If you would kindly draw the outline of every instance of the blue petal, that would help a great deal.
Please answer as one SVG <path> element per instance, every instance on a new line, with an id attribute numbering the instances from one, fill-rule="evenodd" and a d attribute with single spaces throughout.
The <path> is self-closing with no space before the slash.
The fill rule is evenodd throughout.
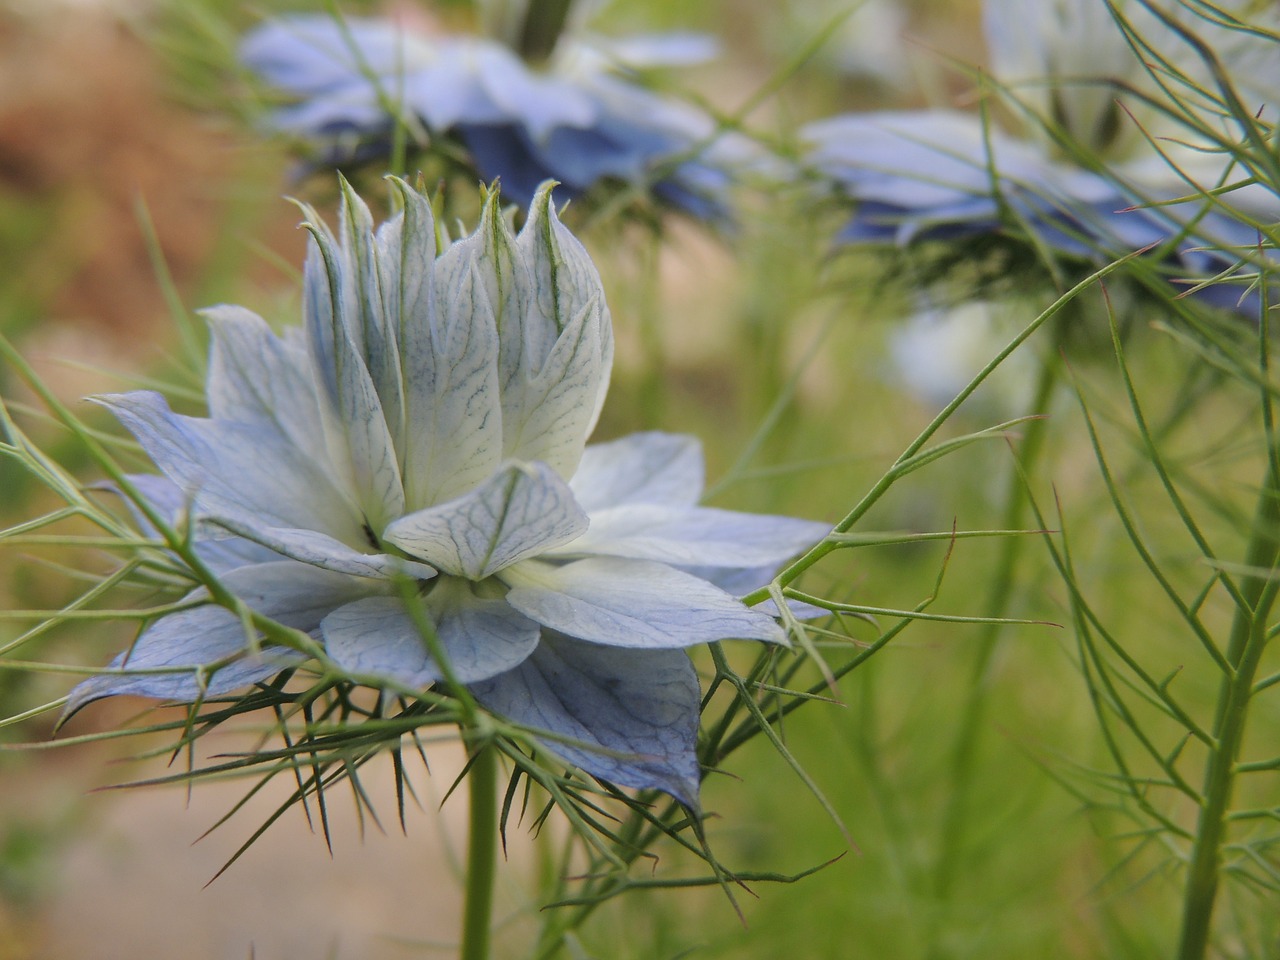
<path id="1" fill-rule="evenodd" d="M 750 608 L 714 585 L 661 563 L 609 557 L 594 557 L 558 566 L 531 560 L 504 570 L 501 578 L 511 586 L 506 602 L 525 615 L 554 630 L 582 640 L 613 646 L 652 649 L 685 647 L 700 643 L 736 638 L 786 643 L 786 635 L 771 617 Z"/>
<path id="2" fill-rule="evenodd" d="M 405 451 L 406 505 L 410 510 L 456 498 L 489 478 L 502 461 L 502 422 L 498 373 L 498 332 L 492 297 L 487 288 L 494 271 L 510 273 L 510 266 L 481 263 L 471 239 L 456 243 L 423 272 L 433 275 L 413 282 L 421 288 L 416 292 L 406 291 L 398 320 L 407 408 Z M 386 251 L 388 287 L 395 287 L 397 278 L 422 268 L 417 258 L 430 255 L 424 234 L 434 229 L 424 198 L 410 199 L 406 194 L 406 213 L 412 212 L 416 221 L 405 228 L 409 234 Z"/>
<path id="3" fill-rule="evenodd" d="M 518 291 L 506 305 L 499 323 L 499 379 L 502 390 L 503 447 L 505 456 L 515 460 L 544 462 L 566 479 L 572 476 L 580 460 L 585 443 L 598 418 L 608 386 L 613 358 L 613 333 L 600 277 L 584 247 L 560 222 L 551 203 L 551 185 L 545 185 L 532 203 L 525 225 L 514 240 L 515 259 L 522 265 L 512 280 Z"/>
<path id="4" fill-rule="evenodd" d="M 694 668 L 683 651 L 637 651 L 597 646 L 550 634 L 545 636 L 533 655 L 515 670 L 470 687 L 483 706 L 502 717 L 552 735 L 538 739 L 549 752 L 595 776 L 622 787 L 663 790 L 691 809 L 697 810 L 700 773 L 695 751 L 701 694 Z"/>
<path id="5" fill-rule="evenodd" d="M 540 626 L 517 612 L 501 599 L 483 599 L 474 595 L 466 582 L 445 577 L 426 599 L 426 608 L 455 678 L 462 683 L 472 683 L 511 670 L 528 658 L 539 642 Z M 355 601 L 330 613 L 320 625 L 328 653 L 342 668 L 356 675 L 389 678 L 405 686 L 422 689 L 445 676 L 430 654 L 424 640 L 400 598 L 374 597 Z"/>
<path id="6" fill-rule="evenodd" d="M 241 43 L 239 54 L 241 62 L 269 83 L 296 95 L 315 95 L 358 81 L 365 81 L 367 71 L 388 75 L 397 71 L 417 69 L 434 57 L 430 45 L 408 33 L 393 21 L 354 17 L 341 20 L 322 15 L 285 17 L 262 25 L 249 33 Z"/>
<path id="7" fill-rule="evenodd" d="M 554 169 L 545 165 L 543 158 L 535 153 L 527 137 L 517 123 L 495 124 L 482 124 L 467 121 L 456 126 L 455 131 L 472 156 L 481 179 L 488 181 L 499 180 L 503 198 L 525 209 L 529 208 L 540 184 L 547 180 L 558 179 Z M 563 194 L 571 197 L 579 191 L 566 187 Z"/>
<path id="8" fill-rule="evenodd" d="M 96 398 L 112 411 L 169 479 L 192 495 L 199 511 L 210 516 L 239 519 L 244 525 L 312 528 L 345 543 L 364 542 L 361 516 L 323 467 L 272 428 L 241 423 L 193 418 L 172 413 L 162 395 L 147 391 Z"/>
<path id="9" fill-rule="evenodd" d="M 556 550 L 557 555 L 598 555 L 658 561 L 679 566 L 759 567 L 779 564 L 820 540 L 830 531 L 830 525 L 785 517 L 738 512 L 705 507 L 636 503 L 590 512 L 590 528 L 578 539 Z"/>
<path id="10" fill-rule="evenodd" d="M 240 537 L 227 535 L 215 536 L 197 526 L 193 549 L 215 574 L 251 564 L 270 562 L 281 558 L 278 553 L 257 543 Z M 152 474 L 138 474 L 127 477 L 133 486 L 162 514 L 171 526 L 176 523 L 181 513 L 190 509 L 192 501 L 179 487 L 163 476 Z M 158 533 L 130 499 L 125 498 L 125 502 L 141 532 L 147 537 L 157 537 Z"/>
<path id="11" fill-rule="evenodd" d="M 657 34 L 637 34 L 622 38 L 610 38 L 588 37 L 585 42 L 588 47 L 598 52 L 610 61 L 625 67 L 640 68 L 690 66 L 706 62 L 718 55 L 720 47 L 718 40 L 709 34 L 690 32 L 670 32 Z"/>
<path id="12" fill-rule="evenodd" d="M 387 526 L 383 538 L 444 572 L 478 581 L 528 556 L 536 555 L 579 536 L 587 528 L 587 519 L 566 484 L 543 463 L 508 465 L 479 487 L 454 500 L 406 515 Z"/>
<path id="13" fill-rule="evenodd" d="M 309 455 L 318 464 L 324 464 L 329 456 L 324 444 L 325 429 L 317 386 L 309 368 L 306 352 L 300 345 L 278 337 L 260 316 L 242 307 L 222 305 L 202 311 L 211 332 L 209 367 L 206 379 L 206 393 L 210 419 L 233 421 L 275 430 L 282 438 Z"/>
<path id="14" fill-rule="evenodd" d="M 97 675 L 75 686 L 68 700 L 68 715 L 90 702 L 107 696 L 130 695 L 189 702 L 205 697 L 218 697 L 267 678 L 306 659 L 292 650 L 265 646 L 257 653 L 252 653 L 242 620 L 221 606 L 206 605 L 163 616 L 144 629 L 131 649 L 111 662 L 110 668 L 138 672 Z M 370 582 L 290 561 L 280 561 L 243 567 L 225 574 L 220 582 L 254 610 L 295 629 L 310 632 L 316 629 L 325 615 L 334 608 L 370 591 Z M 199 589 L 188 596 L 192 601 L 208 596 Z"/>
<path id="15" fill-rule="evenodd" d="M 322 393 L 327 396 L 338 431 L 331 441 L 347 454 L 331 459 L 347 467 L 365 522 L 376 531 L 404 510 L 404 494 L 390 425 L 384 405 L 368 363 L 377 353 L 374 337 L 365 332 L 381 322 L 367 320 L 368 313 L 381 313 L 380 292 L 371 288 L 372 254 L 367 245 L 371 232 L 369 211 L 347 186 L 343 188 L 343 242 L 340 249 L 310 210 L 306 213 L 314 229 L 304 268 L 304 318 L 308 344 Z"/>
<path id="16" fill-rule="evenodd" d="M 704 483 L 704 465 L 701 444 L 695 437 L 657 432 L 643 432 L 629 435 L 614 441 L 588 446 L 570 483 L 571 488 L 580 505 L 589 513 L 600 509 L 636 503 L 694 506 L 702 492 Z"/>

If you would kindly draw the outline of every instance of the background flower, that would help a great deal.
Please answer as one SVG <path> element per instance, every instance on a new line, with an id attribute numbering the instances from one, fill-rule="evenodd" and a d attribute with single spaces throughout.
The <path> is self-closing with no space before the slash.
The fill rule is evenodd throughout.
<path id="1" fill-rule="evenodd" d="M 987 116 L 946 110 L 849 114 L 810 124 L 802 133 L 812 166 L 858 206 L 839 238 L 844 243 L 904 243 L 1010 233 L 1023 236 L 1053 257 L 1102 263 L 1150 245 L 1153 257 L 1172 278 L 1210 279 L 1235 271 L 1259 242 L 1257 225 L 1280 219 L 1280 203 L 1271 191 L 1249 181 L 1207 137 L 1210 127 L 1234 141 L 1241 137 L 1221 106 L 1203 105 L 1195 127 L 1158 108 L 1162 91 L 1134 46 L 1132 31 L 1186 71 L 1177 82 L 1191 84 L 1207 71 L 1174 29 L 1141 4 L 1118 5 L 1133 21 L 1120 28 L 1105 0 L 1053 0 L 1024 4 L 988 0 L 984 21 L 993 67 L 1021 138 L 1005 134 Z M 1274 34 L 1218 27 L 1209 33 L 1231 59 L 1250 110 L 1265 104 L 1280 85 L 1267 82 L 1275 63 L 1259 77 L 1250 65 L 1280 50 Z M 1256 316 L 1260 297 L 1243 285 L 1203 286 L 1198 296 Z M 1205 193 L 1226 183 L 1234 188 L 1213 200 Z"/>
<path id="2" fill-rule="evenodd" d="M 195 552 L 221 572 L 221 583 L 249 608 L 322 643 L 325 658 L 353 679 L 413 691 L 443 680 L 467 685 L 481 704 L 511 721 L 549 734 L 548 749 L 589 772 L 623 786 L 661 789 L 695 807 L 699 777 L 695 753 L 700 687 L 684 646 L 738 636 L 784 644 L 787 636 L 768 613 L 747 608 L 715 583 L 750 578 L 759 587 L 778 564 L 827 532 L 822 524 L 701 507 L 702 452 L 691 438 L 649 432 L 590 447 L 584 445 L 605 400 L 613 339 L 599 278 L 585 251 L 555 217 L 549 185 L 538 193 L 523 231 L 513 235 L 491 193 L 476 233 L 436 251 L 437 231 L 427 199 L 395 180 L 405 211 L 375 231 L 368 208 L 346 187 L 337 235 L 313 216 L 304 281 L 304 324 L 278 337 L 258 316 L 235 306 L 208 311 L 213 338 L 206 419 L 175 415 L 161 395 L 145 391 L 99 398 L 133 434 L 164 475 L 133 478 L 139 493 L 163 512 L 191 511 L 201 536 Z M 184 701 L 227 694 L 306 660 L 299 651 L 265 643 L 203 589 L 189 595 L 190 608 L 160 617 L 107 672 L 76 687 L 68 709 L 121 692 Z"/>
<path id="3" fill-rule="evenodd" d="M 295 101 L 271 115 L 271 126 L 315 145 L 323 164 L 341 166 L 390 157 L 396 123 L 413 132 L 420 147 L 447 137 L 462 145 L 480 180 L 500 179 L 505 197 L 527 208 L 539 182 L 556 178 L 570 197 L 609 181 L 641 189 L 695 217 L 712 220 L 726 217 L 725 196 L 734 167 L 747 159 L 743 139 L 721 134 L 712 118 L 695 107 L 650 93 L 634 81 L 633 69 L 696 62 L 708 58 L 716 48 L 707 38 L 681 34 L 624 40 L 561 43 L 548 62 L 535 68 L 498 41 L 472 36 L 428 36 L 412 32 L 396 21 L 354 18 L 345 21 L 315 15 L 284 18 L 261 25 L 244 39 L 239 55 L 250 70 Z"/>

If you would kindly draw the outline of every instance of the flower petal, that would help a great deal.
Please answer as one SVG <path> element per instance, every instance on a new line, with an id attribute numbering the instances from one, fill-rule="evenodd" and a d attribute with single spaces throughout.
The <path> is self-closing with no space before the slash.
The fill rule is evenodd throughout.
<path id="1" fill-rule="evenodd" d="M 243 423 L 207 420 L 174 414 L 163 397 L 147 390 L 127 394 L 100 396 L 94 399 L 108 407 L 134 436 L 163 473 L 183 490 L 191 493 L 198 510 L 212 517 L 226 516 L 268 526 L 312 528 L 348 544 L 365 541 L 359 512 L 314 461 L 274 430 Z"/>
<path id="2" fill-rule="evenodd" d="M 580 504 L 589 514 L 600 509 L 631 503 L 654 503 L 693 506 L 701 495 L 704 483 L 703 455 L 700 442 L 695 437 L 657 432 L 642 432 L 611 441 L 586 447 L 570 486 Z"/>
<path id="3" fill-rule="evenodd" d="M 551 753 L 597 777 L 623 787 L 663 790 L 690 808 L 697 810 L 699 779 L 696 745 L 701 690 L 692 664 L 683 650 L 638 651 L 598 646 L 548 634 L 531 657 L 515 670 L 471 686 L 472 692 L 487 709 L 510 720 L 554 735 L 539 740 Z"/>
<path id="4" fill-rule="evenodd" d="M 393 20 L 353 17 L 338 19 L 328 15 L 286 16 L 266 23 L 251 31 L 241 43 L 239 54 L 240 61 L 271 84 L 298 95 L 323 93 L 349 84 L 354 80 L 365 81 L 370 70 L 385 74 L 421 68 L 434 57 L 433 47 L 422 38 L 407 32 Z"/>
<path id="5" fill-rule="evenodd" d="M 342 209 L 344 244 L 340 250 L 314 211 L 306 210 L 312 234 L 304 267 L 304 319 L 316 376 L 337 420 L 348 456 L 342 462 L 349 463 L 359 502 L 366 521 L 376 531 L 404 511 L 404 494 L 395 448 L 383 403 L 367 363 L 366 314 L 381 308 L 370 303 L 378 293 L 365 287 L 366 269 L 356 266 L 372 255 L 364 246 L 369 237 L 370 214 L 363 203 L 345 188 Z"/>
<path id="6" fill-rule="evenodd" d="M 267 646 L 253 654 L 241 620 L 224 607 L 207 605 L 162 616 L 144 629 L 131 649 L 112 661 L 112 669 L 144 672 L 107 674 L 92 677 L 73 688 L 66 709 L 67 716 L 99 698 L 124 694 L 180 701 L 220 696 L 273 675 L 305 659 L 293 650 Z M 220 581 L 254 610 L 297 630 L 314 631 L 328 611 L 370 591 L 370 582 L 290 561 L 278 561 L 242 567 L 223 576 Z M 207 596 L 203 588 L 189 595 L 188 600 Z"/>
<path id="7" fill-rule="evenodd" d="M 318 463 L 325 463 L 325 450 L 321 441 L 324 435 L 317 387 L 301 346 L 278 337 L 260 316 L 240 306 L 220 305 L 201 311 L 210 328 L 211 341 L 206 390 L 210 418 L 273 428 L 296 447 L 311 454 Z"/>
<path id="8" fill-rule="evenodd" d="M 609 380 L 613 354 L 612 328 L 600 278 L 584 248 L 559 221 L 551 204 L 551 185 L 544 185 L 535 198 L 525 225 L 515 241 L 516 255 L 523 268 L 516 275 L 516 283 L 526 287 L 513 301 L 521 309 L 499 316 L 500 353 L 499 375 L 502 391 L 504 454 L 511 459 L 545 461 L 563 477 L 571 477 L 578 466 L 586 439 L 597 421 Z"/>
<path id="9" fill-rule="evenodd" d="M 425 604 L 451 668 L 458 682 L 471 683 L 511 670 L 527 659 L 539 643 L 540 626 L 517 612 L 502 600 L 477 598 L 464 581 L 444 580 L 430 595 Z M 408 687 L 423 688 L 445 677 L 401 600 L 393 597 L 375 597 L 355 601 L 330 613 L 320 625 L 330 657 L 350 673 L 389 677 Z"/>
<path id="10" fill-rule="evenodd" d="M 701 579 L 656 562 L 608 557 L 595 557 L 557 566 L 532 560 L 504 571 L 502 579 L 511 586 L 506 602 L 525 615 L 550 628 L 580 639 L 613 646 L 651 649 L 680 647 L 732 638 L 755 639 L 786 644 L 786 635 L 771 617 L 746 607 L 726 592 Z"/>
<path id="11" fill-rule="evenodd" d="M 235 535 L 261 545 L 279 554 L 318 567 L 359 577 L 383 579 L 405 576 L 426 580 L 435 576 L 435 569 L 425 564 L 386 554 L 368 554 L 352 548 L 330 536 L 310 529 L 273 527 L 223 515 L 212 522 Z"/>
<path id="12" fill-rule="evenodd" d="M 243 566 L 280 560 L 278 553 L 255 542 L 198 524 L 195 531 L 194 550 L 215 573 L 221 573 Z M 191 508 L 191 500 L 180 488 L 165 477 L 157 474 L 134 474 L 127 478 L 137 491 L 145 497 L 164 517 L 171 526 L 177 522 L 181 513 Z M 158 532 L 130 499 L 122 498 L 143 535 L 151 537 L 158 536 Z M 120 491 L 114 487 L 104 487 L 114 493 L 120 496 Z"/>
<path id="13" fill-rule="evenodd" d="M 407 509 L 416 509 L 457 497 L 489 477 L 501 462 L 502 422 L 497 375 L 498 340 L 494 310 L 483 270 L 470 240 L 455 244 L 436 262 L 431 279 L 419 276 L 413 258 L 432 255 L 434 227 L 426 199 L 405 187 L 405 214 L 399 236 L 391 235 L 385 252 L 385 270 L 393 277 L 409 270 L 409 281 L 398 294 L 398 323 L 407 405 L 405 476 Z"/>
<path id="14" fill-rule="evenodd" d="M 591 512 L 589 529 L 581 537 L 555 551 L 560 555 L 605 555 L 658 561 L 681 566 L 759 567 L 781 563 L 822 538 L 831 530 L 829 525 L 785 517 L 729 511 L 705 507 L 674 507 L 644 503 L 635 503 Z"/>
<path id="15" fill-rule="evenodd" d="M 478 581 L 519 560 L 574 539 L 587 528 L 587 519 L 566 484 L 544 463 L 509 464 L 476 489 L 452 501 L 406 515 L 385 528 L 384 539 L 446 573 Z"/>
<path id="16" fill-rule="evenodd" d="M 696 567 L 680 567 L 682 571 L 709 582 L 736 597 L 744 597 L 769 584 L 778 569 L 777 563 L 757 568 Z M 832 615 L 830 610 L 790 598 L 785 598 L 785 604 L 790 614 L 798 620 L 810 620 L 823 618 Z M 761 601 L 750 608 L 775 618 L 779 617 L 777 604 L 772 598 Z"/>

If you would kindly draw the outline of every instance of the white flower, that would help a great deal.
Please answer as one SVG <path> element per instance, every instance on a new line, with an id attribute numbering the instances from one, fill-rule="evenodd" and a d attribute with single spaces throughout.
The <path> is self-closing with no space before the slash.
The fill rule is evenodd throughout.
<path id="1" fill-rule="evenodd" d="M 477 232 L 440 250 L 428 200 L 396 180 L 405 211 L 375 231 L 367 207 L 346 187 L 337 237 L 315 217 L 304 276 L 304 327 L 277 337 L 257 315 L 236 306 L 208 311 L 213 338 L 206 419 L 175 415 L 160 394 L 141 392 L 99 398 L 135 436 L 165 477 L 145 479 L 143 490 L 162 510 L 187 502 L 201 528 L 234 537 L 239 549 L 214 551 L 223 584 L 255 610 L 321 640 L 329 658 L 355 678 L 421 689 L 446 678 L 396 588 L 412 578 L 454 678 L 496 714 L 558 735 L 548 749 L 589 772 L 623 786 L 660 788 L 695 806 L 699 775 L 694 749 L 699 710 L 699 686 L 684 646 L 734 637 L 781 643 L 787 638 L 771 615 L 744 606 L 718 585 L 750 573 L 757 587 L 778 564 L 827 532 L 822 524 L 701 507 L 702 453 L 691 438 L 649 432 L 587 447 L 608 383 L 614 341 L 600 280 L 587 254 L 556 218 L 547 186 L 538 193 L 523 231 L 514 236 L 490 195 Z M 300 662 L 300 654 L 267 646 L 254 651 L 239 619 L 220 606 L 205 605 L 159 618 L 115 664 L 138 672 L 93 677 L 72 692 L 71 710 L 100 697 L 124 693 L 187 701 L 231 692 Z"/>

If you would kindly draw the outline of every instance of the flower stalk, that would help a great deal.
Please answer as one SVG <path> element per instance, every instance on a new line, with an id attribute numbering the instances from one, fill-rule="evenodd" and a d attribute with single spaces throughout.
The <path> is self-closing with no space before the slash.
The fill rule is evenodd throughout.
<path id="1" fill-rule="evenodd" d="M 1245 561 L 1245 569 L 1253 571 L 1241 581 L 1242 604 L 1237 607 L 1225 653 L 1229 671 L 1224 675 L 1217 703 L 1212 745 L 1206 764 L 1202 804 L 1190 856 L 1184 895 L 1178 960 L 1202 960 L 1206 955 L 1222 865 L 1222 850 L 1237 771 L 1237 759 L 1245 729 L 1257 669 L 1268 638 L 1267 622 L 1280 588 L 1274 572 L 1280 557 L 1280 471 L 1277 467 L 1278 450 L 1273 447 L 1265 483 L 1260 494 Z"/>
<path id="2" fill-rule="evenodd" d="M 987 703 L 986 688 L 990 665 L 1003 624 L 998 621 L 1006 616 L 1014 591 L 1018 563 L 1022 555 L 1025 537 L 1009 536 L 1002 540 L 983 616 L 988 619 L 979 637 L 966 689 L 966 700 L 956 728 L 951 767 L 951 788 L 947 794 L 949 801 L 944 815 L 933 891 L 943 901 L 949 895 L 956 874 L 972 779 L 973 763 Z M 1047 432 L 1047 420 L 1043 417 L 1026 422 L 1020 450 L 1015 456 L 1008 487 L 1004 513 L 1000 529 L 1018 530 L 1024 522 L 1029 503 L 1026 483 L 1040 461 Z M 1059 379 L 1060 359 L 1049 356 L 1042 365 L 1032 409 L 1038 411 L 1047 409 Z"/>
<path id="3" fill-rule="evenodd" d="M 498 831 L 497 778 L 497 751 L 487 743 L 477 743 L 472 756 L 469 773 L 469 832 L 462 940 L 459 960 L 488 960 L 490 953 L 494 881 L 496 875 Z"/>

